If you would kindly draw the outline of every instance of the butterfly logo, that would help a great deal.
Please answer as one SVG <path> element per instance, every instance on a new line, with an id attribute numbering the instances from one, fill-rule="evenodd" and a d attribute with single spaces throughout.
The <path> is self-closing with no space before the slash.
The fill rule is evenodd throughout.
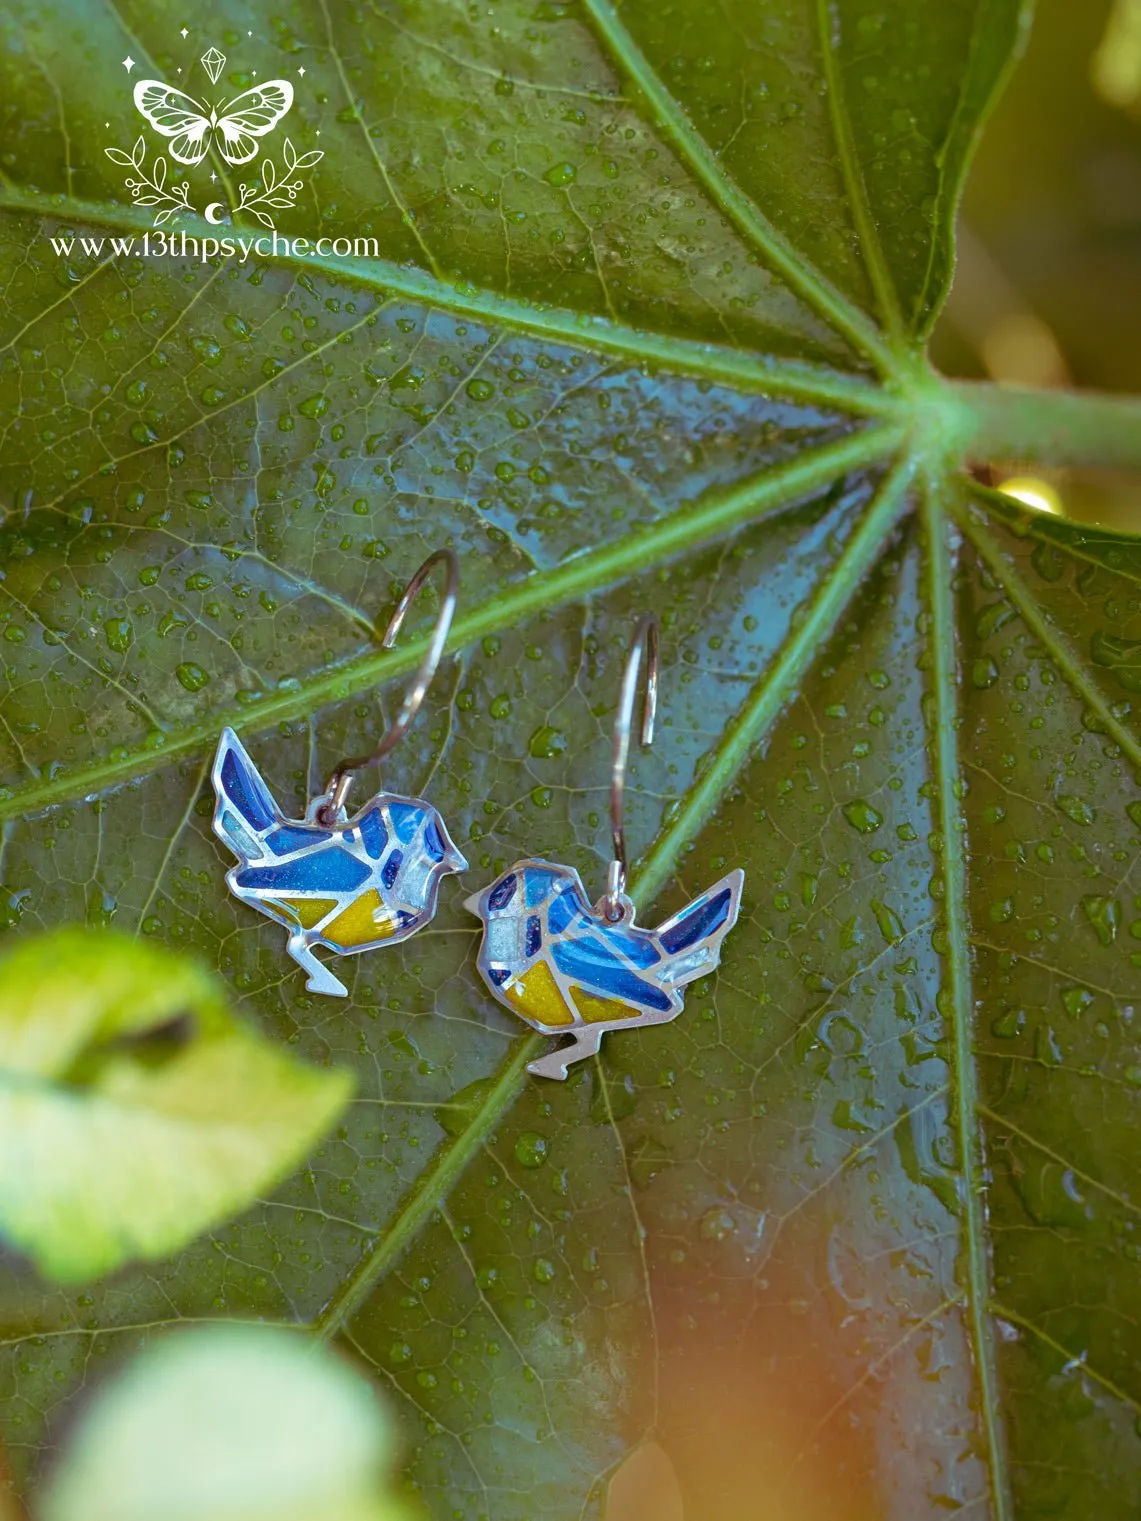
<path id="1" fill-rule="evenodd" d="M 292 107 L 294 96 L 292 83 L 278 78 L 248 89 L 220 108 L 205 105 L 181 90 L 154 79 L 142 79 L 134 86 L 134 105 L 155 130 L 170 141 L 170 156 L 182 165 L 197 166 L 215 141 L 225 161 L 234 166 L 247 163 L 258 154 L 258 139 L 269 133 Z"/>

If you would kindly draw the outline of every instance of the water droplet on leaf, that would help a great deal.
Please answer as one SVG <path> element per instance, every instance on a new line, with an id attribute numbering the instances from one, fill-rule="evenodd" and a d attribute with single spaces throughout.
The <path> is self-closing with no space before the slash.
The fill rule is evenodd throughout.
<path id="1" fill-rule="evenodd" d="M 534 731 L 529 742 L 529 754 L 534 758 L 549 759 L 559 756 L 566 750 L 567 740 L 564 732 L 545 724 Z"/>
<path id="2" fill-rule="evenodd" d="M 860 798 L 845 805 L 842 810 L 844 817 L 860 833 L 869 834 L 880 828 L 883 823 L 883 815 L 869 803 Z"/>
<path id="3" fill-rule="evenodd" d="M 536 1169 L 544 1165 L 549 1154 L 549 1142 L 546 1136 L 534 1131 L 522 1132 L 515 1143 L 514 1154 L 516 1161 L 525 1168 Z"/>
<path id="4" fill-rule="evenodd" d="M 701 1218 L 699 1229 L 702 1239 L 713 1241 L 722 1241 L 737 1231 L 737 1224 L 731 1212 L 726 1207 L 716 1207 L 707 1211 Z"/>
<path id="5" fill-rule="evenodd" d="M 192 662 L 182 662 L 176 668 L 176 677 L 185 690 L 189 692 L 197 692 L 204 688 L 210 681 L 210 676 L 202 667 Z"/>

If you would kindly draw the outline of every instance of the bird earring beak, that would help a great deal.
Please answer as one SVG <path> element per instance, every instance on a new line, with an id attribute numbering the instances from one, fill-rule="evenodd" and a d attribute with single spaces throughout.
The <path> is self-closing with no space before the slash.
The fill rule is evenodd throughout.
<path id="1" fill-rule="evenodd" d="M 482 891 L 478 891 L 464 900 L 462 904 L 463 908 L 477 917 L 481 917 L 481 902 L 483 895 Z"/>

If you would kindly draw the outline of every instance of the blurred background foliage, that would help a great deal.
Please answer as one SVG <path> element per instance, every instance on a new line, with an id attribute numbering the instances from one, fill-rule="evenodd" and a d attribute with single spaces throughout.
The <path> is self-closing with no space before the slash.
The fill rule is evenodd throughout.
<path id="1" fill-rule="evenodd" d="M 956 282 L 933 343 L 933 358 L 946 374 L 1040 385 L 1067 385 L 1141 393 L 1141 0 L 1040 0 L 1029 47 L 984 136 L 967 188 L 961 223 Z M 1141 480 L 1112 471 L 1026 470 L 1013 461 L 988 478 L 997 485 L 1030 477 L 1045 501 L 1080 519 L 1141 532 Z"/>

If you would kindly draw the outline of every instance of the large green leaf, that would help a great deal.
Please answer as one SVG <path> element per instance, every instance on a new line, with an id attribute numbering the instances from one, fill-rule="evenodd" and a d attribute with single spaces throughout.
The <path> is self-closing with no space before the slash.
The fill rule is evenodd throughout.
<path id="1" fill-rule="evenodd" d="M 691 1521 L 786 1517 L 1134 1516 L 1139 1496 L 1132 1120 L 1141 1068 L 1131 1002 L 1141 750 L 1130 726 L 1141 644 L 1140 548 L 1015 511 L 955 474 L 963 421 L 918 349 L 949 278 L 952 214 L 973 138 L 1010 62 L 1024 16 L 1017 0 L 776 0 L 366 4 L 204 7 L 184 45 L 182 12 L 154 3 L 97 9 L 13 2 L 3 62 L 5 648 L 3 901 L 12 927 L 106 919 L 210 955 L 263 1027 L 313 1060 L 355 1064 L 361 1093 L 340 1133 L 279 1194 L 161 1268 L 123 1274 L 80 1297 L 47 1291 L 14 1259 L 0 1285 L 8 1452 L 30 1461 L 87 1378 L 159 1325 L 230 1316 L 306 1321 L 353 1349 L 400 1402 L 412 1474 L 440 1519 L 597 1515 L 613 1465 L 652 1435 L 675 1464 Z M 644 919 L 743 863 L 746 905 L 719 970 L 669 1028 L 619 1036 L 564 1088 L 525 1077 L 534 1048 L 473 977 L 474 932 L 453 884 L 432 927 L 402 946 L 343 963 L 348 1004 L 308 996 L 277 931 L 226 897 L 204 786 L 213 738 L 233 721 L 284 798 L 373 737 L 419 650 L 379 651 L 374 626 L 408 573 L 441 541 L 461 552 L 465 594 L 448 667 L 385 779 L 435 800 L 472 863 L 469 891 L 527 852 L 569 862 L 601 890 L 610 716 L 633 617 L 654 605 L 664 624 L 663 726 L 630 799 Z M 297 144 L 326 152 L 287 230 L 377 236 L 383 258 L 206 264 L 51 251 L 47 236 L 124 236 L 145 226 L 102 147 L 131 142 L 124 55 L 167 79 L 211 41 L 299 84 Z"/>

